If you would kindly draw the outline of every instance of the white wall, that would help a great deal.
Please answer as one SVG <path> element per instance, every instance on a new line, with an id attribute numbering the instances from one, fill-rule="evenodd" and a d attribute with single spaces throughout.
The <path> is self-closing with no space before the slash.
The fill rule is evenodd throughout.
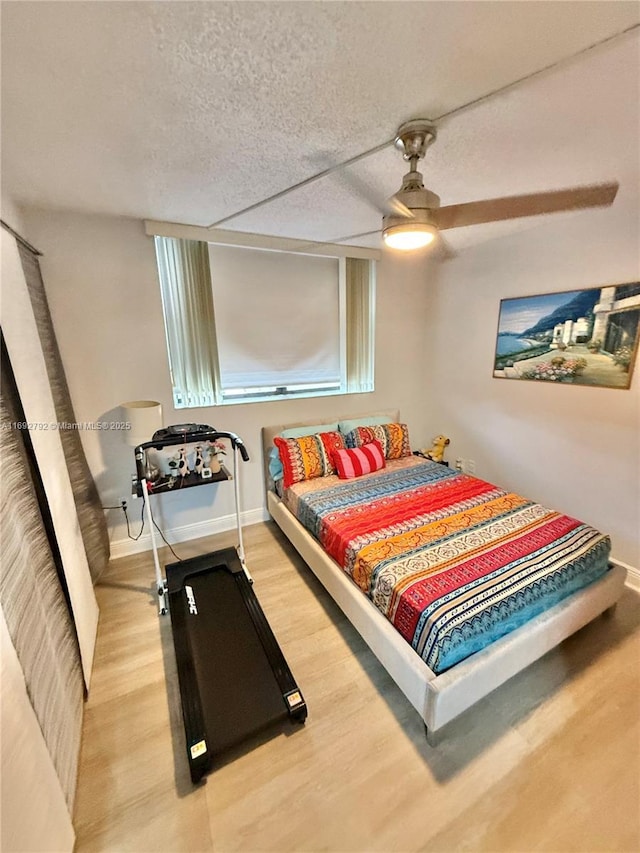
<path id="1" fill-rule="evenodd" d="M 630 391 L 499 379 L 491 377 L 500 299 L 639 280 L 640 238 L 638 200 L 624 187 L 612 209 L 548 218 L 544 225 L 467 250 L 454 260 L 443 265 L 432 290 L 429 311 L 429 363 L 435 366 L 429 387 L 430 404 L 426 414 L 431 432 L 450 435 L 449 458 L 474 458 L 478 476 L 511 489 L 593 524 L 612 536 L 614 557 L 635 567 L 640 566 L 639 540 L 640 516 L 640 365 L 636 367 Z"/>
<path id="2" fill-rule="evenodd" d="M 260 432 L 262 425 L 398 406 L 410 427 L 414 447 L 426 444 L 440 431 L 452 437 L 447 458 L 475 458 L 478 475 L 576 516 L 612 534 L 614 557 L 638 567 L 640 367 L 629 391 L 501 380 L 491 377 L 500 298 L 638 280 L 639 249 L 638 207 L 622 193 L 612 209 L 550 218 L 546 224 L 469 249 L 434 272 L 424 258 L 384 256 L 378 276 L 376 391 L 372 394 L 175 411 L 172 405 L 153 245 L 138 221 L 23 209 L 27 237 L 45 253 L 41 264 L 78 422 L 120 418 L 118 403 L 131 399 L 157 399 L 163 403 L 166 424 L 191 420 L 238 432 L 248 445 L 252 461 L 243 468 L 243 506 L 259 518 L 264 508 Z M 128 492 L 133 466 L 132 452 L 117 433 L 83 432 L 82 439 L 105 505 L 115 503 Z M 233 506 L 230 487 L 214 486 L 159 498 L 160 522 L 166 531 L 230 514 Z M 108 512 L 113 543 L 126 539 L 120 510 Z M 130 513 L 136 531 L 140 501 L 130 501 Z"/>
<path id="3" fill-rule="evenodd" d="M 21 210 L 13 198 L 8 194 L 3 192 L 1 196 L 1 218 L 6 224 L 26 239 L 26 226 L 22 216 Z"/>
<path id="4" fill-rule="evenodd" d="M 424 333 L 430 264 L 420 257 L 384 258 L 378 270 L 376 391 L 371 394 L 181 410 L 173 410 L 153 241 L 144 234 L 142 223 L 129 219 L 24 209 L 27 235 L 44 254 L 41 263 L 49 301 L 78 422 L 121 419 L 117 404 L 131 399 L 156 399 L 163 404 L 165 423 L 202 422 L 240 434 L 248 448 L 252 461 L 243 467 L 243 509 L 256 510 L 255 517 L 262 517 L 264 508 L 260 430 L 261 426 L 337 414 L 350 414 L 381 408 L 399 408 L 417 447 L 426 442 L 425 406 L 422 391 Z M 128 492 L 134 467 L 132 449 L 125 445 L 119 433 L 82 431 L 82 441 L 105 506 L 115 504 Z M 232 488 L 215 485 L 160 497 L 154 505 L 160 510 L 159 521 L 165 530 L 203 522 L 213 516 L 227 516 L 233 511 Z M 126 535 L 119 509 L 108 512 L 113 544 L 122 541 Z M 129 501 L 130 515 L 137 533 L 141 501 Z"/>

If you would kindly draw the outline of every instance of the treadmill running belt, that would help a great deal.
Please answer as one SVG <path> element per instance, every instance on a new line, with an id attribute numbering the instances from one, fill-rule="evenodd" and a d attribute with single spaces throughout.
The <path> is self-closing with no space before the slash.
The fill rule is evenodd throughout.
<path id="1" fill-rule="evenodd" d="M 225 549 L 166 566 L 170 609 L 180 684 L 188 754 L 193 780 L 197 781 L 210 766 L 215 756 L 266 728 L 291 716 L 302 721 L 306 716 L 306 708 L 289 669 L 234 549 Z M 299 702 L 289 700 L 287 695 L 298 695 Z"/>

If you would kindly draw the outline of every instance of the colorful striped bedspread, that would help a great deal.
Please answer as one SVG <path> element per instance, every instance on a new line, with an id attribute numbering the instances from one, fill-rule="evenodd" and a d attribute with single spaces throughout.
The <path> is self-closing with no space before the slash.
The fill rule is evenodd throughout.
<path id="1" fill-rule="evenodd" d="M 334 476 L 299 482 L 284 492 L 285 505 L 390 621 L 435 673 L 439 674 L 605 574 L 611 545 L 609 538 L 585 524 L 481 480 L 414 456 L 388 462 L 385 470 L 348 481 Z"/>

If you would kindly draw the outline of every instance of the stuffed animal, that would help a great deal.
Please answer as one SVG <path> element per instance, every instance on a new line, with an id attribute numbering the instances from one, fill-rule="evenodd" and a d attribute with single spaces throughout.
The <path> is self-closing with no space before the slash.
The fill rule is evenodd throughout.
<path id="1" fill-rule="evenodd" d="M 434 438 L 432 447 L 424 452 L 424 455 L 429 459 L 435 462 L 442 462 L 444 458 L 445 447 L 450 444 L 450 439 L 443 435 L 439 435 Z"/>

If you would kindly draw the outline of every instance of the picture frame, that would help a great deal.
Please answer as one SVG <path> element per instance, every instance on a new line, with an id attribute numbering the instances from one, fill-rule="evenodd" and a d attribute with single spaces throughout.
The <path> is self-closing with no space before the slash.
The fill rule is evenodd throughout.
<path id="1" fill-rule="evenodd" d="M 542 382 L 546 384 L 569 384 L 595 387 L 625 389 L 630 388 L 639 342 L 640 312 L 640 281 L 535 295 L 502 299 L 500 303 L 493 371 L 494 378 Z"/>

